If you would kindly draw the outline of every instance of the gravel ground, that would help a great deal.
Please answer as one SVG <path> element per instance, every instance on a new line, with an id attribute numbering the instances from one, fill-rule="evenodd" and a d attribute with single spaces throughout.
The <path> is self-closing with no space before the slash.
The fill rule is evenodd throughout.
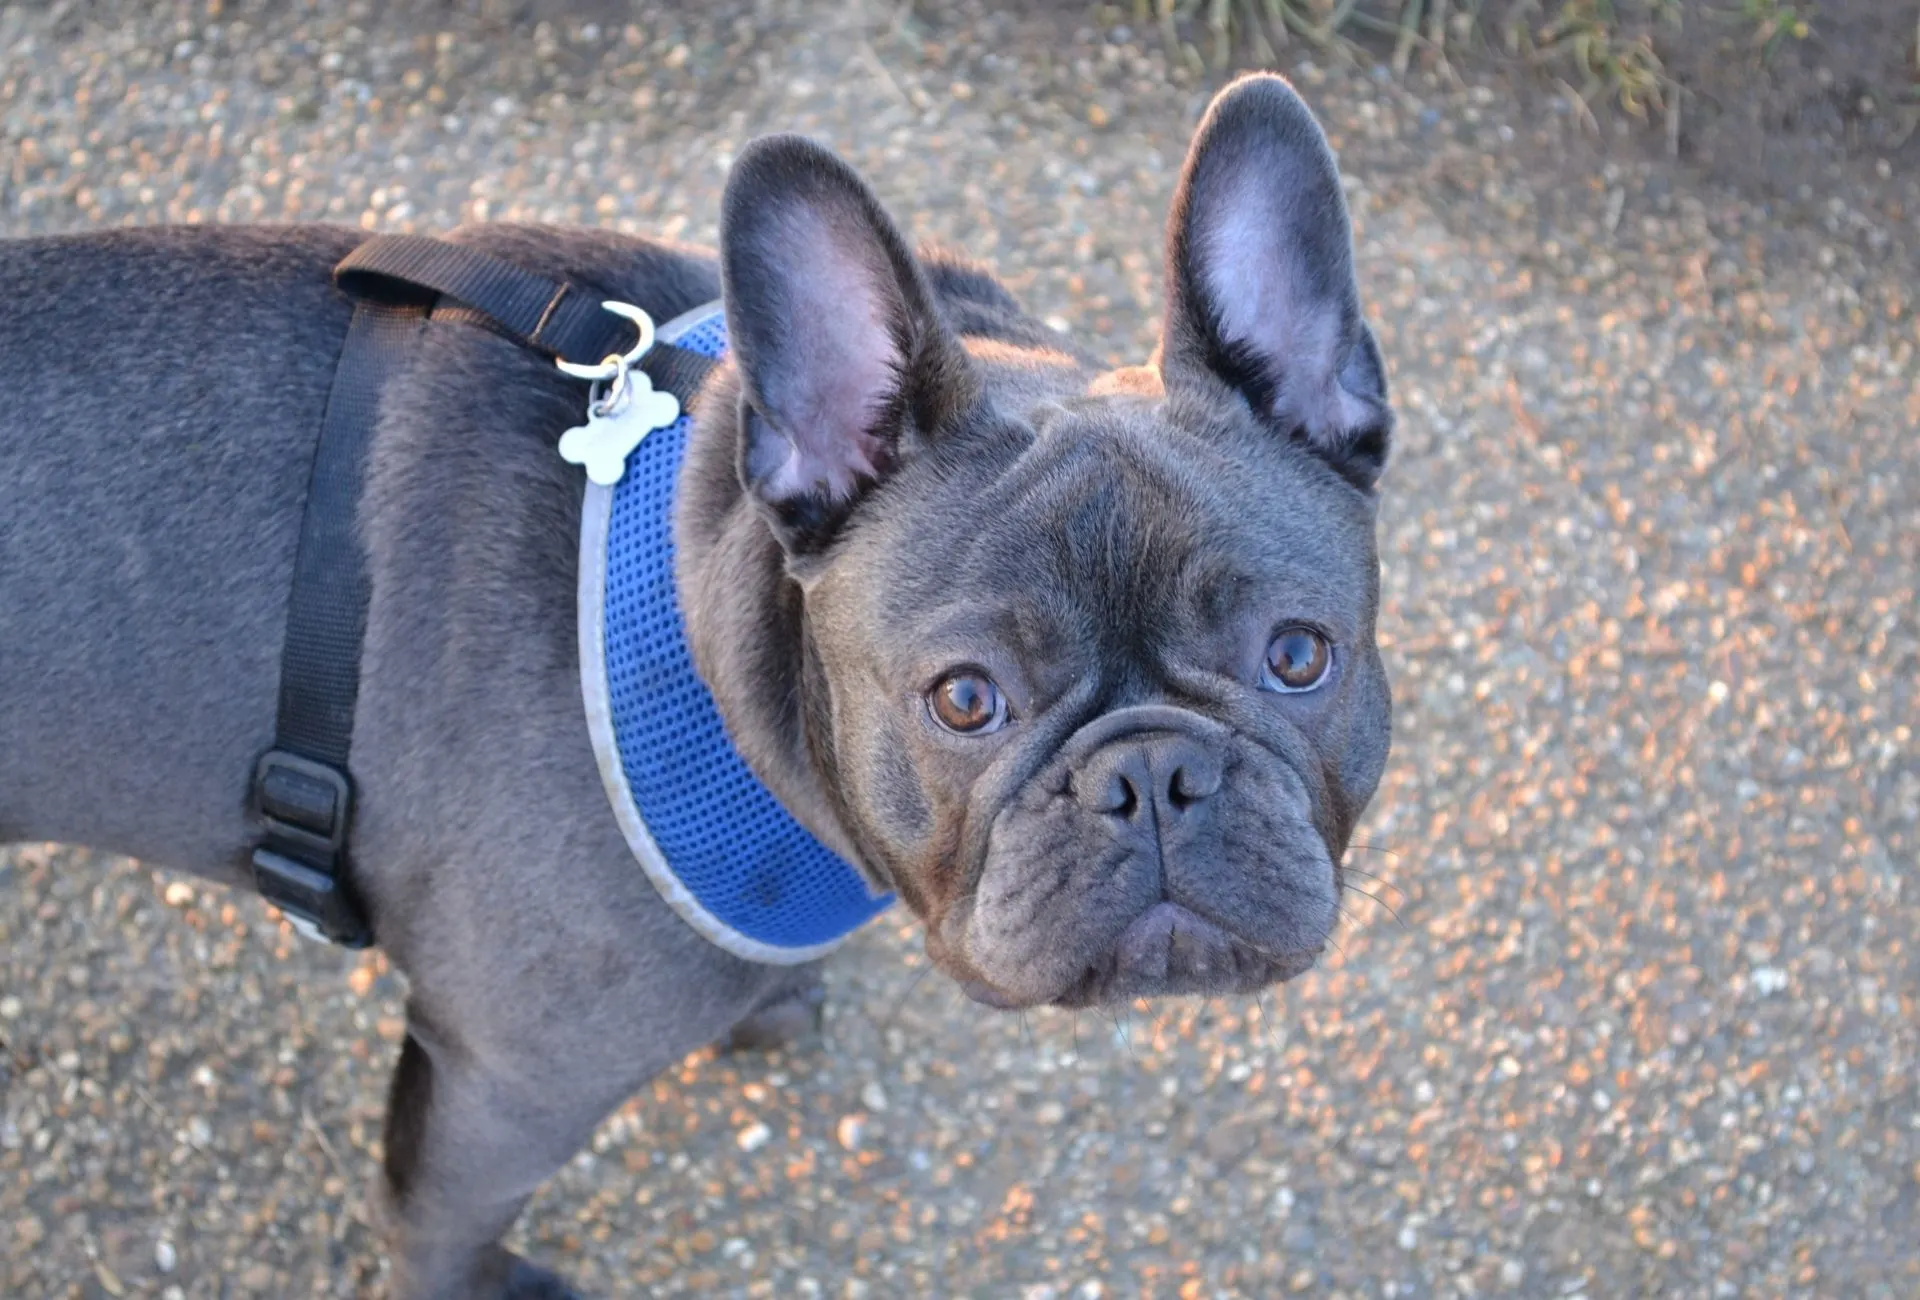
<path id="1" fill-rule="evenodd" d="M 795 1296 L 1868 1296 L 1920 1295 L 1920 706 L 1919 214 L 1907 176 L 1766 208 L 1657 164 L 1596 154 L 1564 112 L 1513 121 L 1496 91 L 1301 67 L 1295 78 L 1327 120 L 1350 178 L 1364 291 L 1394 373 L 1404 426 L 1385 489 L 1383 645 L 1399 701 L 1395 755 L 1355 857 L 1399 916 L 1362 901 L 1321 969 L 1264 999 L 1142 1005 L 1123 1017 L 989 1014 L 933 978 L 903 916 L 873 926 L 833 962 L 825 1042 L 772 1057 L 693 1056 L 625 1107 L 534 1203 L 517 1241 L 599 1294 Z M 911 229 L 990 258 L 1033 307 L 1134 358 L 1151 340 L 1163 207 L 1203 94 L 1123 31 L 1081 31 L 1042 9 L 989 19 L 960 3 L 930 21 L 847 0 L 596 3 L 535 29 L 528 4 L 92 3 L 0 6 L 0 234 L 133 222 L 321 218 L 430 230 L 475 217 L 568 220 L 710 240 L 726 161 L 756 131 L 793 127 L 827 137 L 863 168 Z M 297 944 L 252 901 L 71 849 L 0 851 L 0 1292 L 12 1297 L 377 1295 L 382 1277 L 360 1203 L 400 1024 L 398 980 L 379 963 Z"/>

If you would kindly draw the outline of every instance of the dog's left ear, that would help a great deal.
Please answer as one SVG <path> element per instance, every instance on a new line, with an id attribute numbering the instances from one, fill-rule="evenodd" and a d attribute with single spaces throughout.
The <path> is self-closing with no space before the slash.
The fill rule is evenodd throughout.
<path id="1" fill-rule="evenodd" d="M 1256 74 L 1235 82 L 1217 95 L 1196 135 L 1169 218 L 1167 308 L 1159 361 L 1166 386 L 1223 384 L 1241 396 L 1277 435 L 1297 439 L 1356 485 L 1371 489 L 1385 463 L 1391 421 L 1381 356 L 1360 311 L 1349 219 L 1333 154 L 1310 110 L 1282 78 Z"/>
<path id="2" fill-rule="evenodd" d="M 828 150 L 797 135 L 758 139 L 742 151 L 730 174 L 722 204 L 721 258 L 729 343 L 744 381 L 740 476 L 790 555 L 817 553 L 832 543 L 868 493 L 890 475 L 915 446 L 966 407 L 977 392 L 968 358 L 939 316 L 924 273 L 879 202 L 851 168 Z"/>

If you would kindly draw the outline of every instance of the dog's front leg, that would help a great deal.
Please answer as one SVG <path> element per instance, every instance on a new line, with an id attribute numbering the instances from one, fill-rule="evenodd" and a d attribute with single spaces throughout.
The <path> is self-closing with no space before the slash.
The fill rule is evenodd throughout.
<path id="1" fill-rule="evenodd" d="M 514 1255 L 498 1243 L 537 1186 L 560 1167 L 589 1138 L 596 1123 L 638 1084 L 632 1077 L 606 1078 L 589 1064 L 561 1079 L 551 1072 L 553 1061 L 481 1059 L 440 1034 L 412 1007 L 408 1032 L 392 1082 L 384 1136 L 385 1158 L 376 1193 L 391 1256 L 393 1300 L 558 1300 L 575 1295 L 559 1277 Z"/>
<path id="2" fill-rule="evenodd" d="M 375 1191 L 393 1268 L 392 1300 L 554 1300 L 575 1295 L 559 1277 L 512 1254 L 498 1243 L 536 1188 L 587 1142 L 596 1124 L 651 1076 L 702 1042 L 721 1038 L 733 1049 L 765 1049 L 792 1041 L 817 1027 L 823 993 L 817 964 L 791 968 L 751 967 L 687 935 L 669 932 L 680 943 L 678 968 L 704 996 L 691 999 L 643 980 L 569 1016 L 507 997 L 447 996 L 449 989 L 476 989 L 472 978 L 417 983 L 409 1007 L 409 1027 L 391 1086 L 384 1139 L 385 1161 Z M 671 946 L 663 941 L 640 947 L 659 952 Z"/>

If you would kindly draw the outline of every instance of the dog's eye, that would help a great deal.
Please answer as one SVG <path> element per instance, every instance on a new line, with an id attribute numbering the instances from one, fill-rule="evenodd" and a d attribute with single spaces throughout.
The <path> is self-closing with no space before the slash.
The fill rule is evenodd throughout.
<path id="1" fill-rule="evenodd" d="M 929 707 L 936 720 L 949 731 L 964 735 L 979 735 L 997 730 L 1006 721 L 1007 709 L 1004 696 L 992 680 L 978 671 L 964 670 L 952 674 L 941 681 L 928 696 Z"/>
<path id="2" fill-rule="evenodd" d="M 1332 661 L 1331 647 L 1319 633 L 1305 627 L 1294 627 L 1281 632 L 1269 645 L 1266 656 L 1264 683 L 1269 689 L 1284 693 L 1311 691 L 1325 680 Z"/>

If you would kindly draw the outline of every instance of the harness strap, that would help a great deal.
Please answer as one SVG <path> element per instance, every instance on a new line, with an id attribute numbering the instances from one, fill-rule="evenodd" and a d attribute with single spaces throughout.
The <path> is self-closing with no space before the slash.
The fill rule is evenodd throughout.
<path id="1" fill-rule="evenodd" d="M 267 833 L 252 857 L 257 890 L 304 932 L 355 949 L 372 943 L 371 927 L 347 877 L 346 843 L 354 792 L 347 771 L 369 594 L 366 560 L 356 526 L 364 466 L 382 389 L 426 319 L 423 307 L 362 301 L 356 304 L 333 380 L 312 467 L 288 607 L 274 747 L 257 762 L 253 780 L 253 800 Z"/>
<path id="2" fill-rule="evenodd" d="M 383 389 L 432 314 L 464 317 L 552 358 L 589 365 L 632 348 L 637 340 L 633 324 L 602 309 L 600 299 L 564 281 L 552 281 L 477 250 L 421 235 L 384 235 L 367 239 L 334 268 L 335 285 L 356 302 L 336 370 L 314 456 L 288 608 L 274 746 L 256 764 L 250 793 L 267 832 L 252 856 L 256 887 L 301 933 L 357 949 L 374 942 L 366 911 L 352 888 L 346 848 L 354 795 L 348 764 L 370 587 L 357 521 L 364 467 Z M 699 353 L 656 342 L 640 364 L 657 386 L 687 402 L 716 363 Z M 441 298 L 451 299 L 465 310 L 434 313 Z"/>
<path id="3" fill-rule="evenodd" d="M 358 246 L 335 269 L 336 285 L 355 298 L 433 306 L 436 298 L 449 298 L 480 317 L 474 322 L 553 359 L 589 365 L 631 349 L 638 339 L 633 324 L 604 310 L 598 296 L 568 282 L 551 280 L 476 249 L 425 235 L 376 235 Z M 657 386 L 686 401 L 715 364 L 710 358 L 658 341 L 640 364 Z M 437 309 L 435 318 L 451 314 Z"/>
<path id="4" fill-rule="evenodd" d="M 696 351 L 657 340 L 637 367 L 648 375 L 656 389 L 672 393 L 685 411 L 694 394 L 699 391 L 707 376 L 720 365 L 718 361 Z"/>
<path id="5" fill-rule="evenodd" d="M 366 240 L 336 266 L 335 281 L 343 291 L 355 297 L 421 302 L 442 294 L 486 314 L 517 341 L 551 357 L 589 365 L 634 346 L 634 326 L 603 311 L 599 300 L 564 281 L 555 282 L 473 248 L 422 235 L 380 235 Z"/>

